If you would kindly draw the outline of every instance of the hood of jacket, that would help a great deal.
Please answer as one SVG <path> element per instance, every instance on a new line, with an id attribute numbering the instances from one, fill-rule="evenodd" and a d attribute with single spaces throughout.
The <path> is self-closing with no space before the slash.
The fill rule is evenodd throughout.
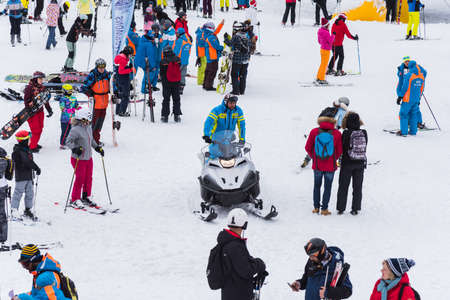
<path id="1" fill-rule="evenodd" d="M 319 118 L 318 116 L 317 122 L 320 128 L 328 130 L 336 128 L 335 127 L 336 121 L 334 118 L 327 116 L 320 116 Z"/>
<path id="2" fill-rule="evenodd" d="M 417 75 L 419 74 L 418 67 L 416 61 L 412 60 L 410 60 L 408 66 L 409 72 L 413 73 Z"/>
<path id="3" fill-rule="evenodd" d="M 13 148 L 13 151 L 19 151 L 28 152 L 29 150 L 29 146 L 24 144 L 18 143 L 19 144 L 15 144 Z"/>
<path id="4" fill-rule="evenodd" d="M 349 111 L 344 117 L 342 121 L 342 128 L 344 129 L 348 128 L 349 129 L 359 130 L 362 125 L 364 125 L 363 121 L 359 118 L 358 114 L 352 111 Z"/>
<path id="5" fill-rule="evenodd" d="M 38 265 L 36 271 L 38 273 L 40 273 L 46 271 L 50 271 L 59 272 L 61 271 L 61 267 L 58 261 L 53 258 L 47 253 L 46 253 L 42 260 Z"/>

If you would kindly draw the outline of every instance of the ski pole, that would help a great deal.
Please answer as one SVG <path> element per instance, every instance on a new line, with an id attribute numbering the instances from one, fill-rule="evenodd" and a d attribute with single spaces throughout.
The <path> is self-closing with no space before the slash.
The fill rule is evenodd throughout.
<path id="1" fill-rule="evenodd" d="M 91 36 L 90 43 L 89 55 L 88 58 L 87 71 L 89 71 L 89 67 L 90 63 L 92 50 L 94 42 L 93 36 Z"/>
<path id="2" fill-rule="evenodd" d="M 12 252 L 12 243 L 11 245 L 12 237 L 11 239 L 12 233 L 12 224 L 10 224 L 12 219 L 12 215 L 11 196 L 11 186 L 8 186 L 6 190 L 6 197 L 5 202 L 7 217 L 8 234 L 9 246 L 10 256 Z M 9 210 L 8 207 L 8 199 L 9 201 Z M 8 213 L 9 211 L 9 215 Z"/>
<path id="3" fill-rule="evenodd" d="M 329 270 L 329 266 L 328 266 L 326 271 L 326 275 L 324 283 L 325 293 L 326 291 L 326 287 L 328 278 Z M 321 298 L 324 299 L 326 300 L 326 298 Z"/>
<path id="4" fill-rule="evenodd" d="M 112 205 L 112 204 L 109 188 L 106 172 L 104 161 L 104 160 L 103 156 L 101 156 L 103 168 L 105 180 L 107 192 L 110 205 Z"/>
<path id="5" fill-rule="evenodd" d="M 433 117 L 439 130 L 440 132 L 441 130 L 441 129 L 433 112 L 424 94 L 422 94 L 423 97 Z"/>
<path id="6" fill-rule="evenodd" d="M 136 103 L 137 99 L 137 90 L 136 81 L 137 69 L 135 67 L 135 58 L 134 56 L 130 59 L 132 59 L 133 67 L 133 96 L 134 102 L 135 116 L 137 116 L 137 105 Z"/>
<path id="7" fill-rule="evenodd" d="M 357 48 L 358 60 L 359 70 L 359 74 L 363 73 L 362 72 L 361 67 L 360 54 L 359 39 L 357 41 Z"/>
<path id="8" fill-rule="evenodd" d="M 70 193 L 72 189 L 73 184 L 75 175 L 76 173 L 79 161 L 79 157 L 78 159 L 77 157 L 76 162 L 74 169 L 73 174 L 71 181 L 67 198 L 64 210 L 64 213 L 66 213 L 66 208 L 67 210 L 70 194 Z"/>
<path id="9" fill-rule="evenodd" d="M 424 40 L 426 40 L 426 20 L 425 16 L 424 7 L 422 7 L 422 15 L 423 19 L 424 35 Z"/>

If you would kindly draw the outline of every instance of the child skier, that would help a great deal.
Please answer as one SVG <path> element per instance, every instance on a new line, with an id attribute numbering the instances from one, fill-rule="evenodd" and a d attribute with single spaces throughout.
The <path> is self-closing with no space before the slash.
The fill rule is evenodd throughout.
<path id="1" fill-rule="evenodd" d="M 15 44 L 15 36 L 17 36 L 17 42 L 21 44 L 21 28 L 20 28 L 22 16 L 23 6 L 21 0 L 8 0 L 6 7 L 3 11 L 2 14 L 7 14 L 7 10 L 9 10 L 9 18 L 11 27 L 10 31 L 11 39 L 11 44 L 14 48 Z"/>
<path id="2" fill-rule="evenodd" d="M 152 26 L 155 21 L 155 17 L 153 11 L 153 7 L 151 3 L 148 6 L 145 11 L 144 22 L 144 31 L 147 32 L 151 30 Z"/>
<path id="3" fill-rule="evenodd" d="M 25 208 L 23 216 L 34 221 L 37 219 L 31 210 L 34 205 L 33 176 L 33 170 L 38 176 L 41 174 L 41 170 L 33 159 L 33 155 L 29 147 L 29 140 L 31 136 L 30 132 L 22 130 L 15 135 L 18 142 L 14 147 L 12 158 L 15 168 L 15 180 L 16 182 L 14 191 L 11 202 L 11 210 L 12 218 L 17 219 L 21 219 L 18 212 L 21 198 L 25 192 Z"/>
<path id="4" fill-rule="evenodd" d="M 104 150 L 96 142 L 93 138 L 92 129 L 90 123 L 92 119 L 91 110 L 87 107 L 82 107 L 74 113 L 75 114 L 71 121 L 72 127 L 69 135 L 66 140 L 66 146 L 72 150 L 71 161 L 76 176 L 72 192 L 70 206 L 76 209 L 82 209 L 86 206 L 91 207 L 95 207 L 96 205 L 91 199 L 93 164 L 91 146 L 97 152 L 104 157 Z"/>
<path id="5" fill-rule="evenodd" d="M 335 34 L 331 35 L 328 28 L 329 26 L 329 22 L 326 18 L 322 18 L 321 22 L 322 26 L 318 31 L 318 41 L 321 47 L 320 51 L 321 63 L 317 75 L 316 84 L 329 84 L 325 79 L 327 66 L 330 56 L 330 51 L 332 47 L 332 44 L 335 38 Z"/>
<path id="6" fill-rule="evenodd" d="M 161 120 L 163 123 L 167 123 L 170 112 L 170 97 L 172 97 L 173 105 L 174 122 L 181 122 L 180 116 L 182 115 L 180 107 L 180 92 L 181 70 L 181 61 L 179 57 L 175 55 L 171 47 L 167 46 L 163 51 L 163 58 L 160 63 L 160 76 L 162 81 L 163 91 L 163 99 L 161 115 Z"/>
<path id="7" fill-rule="evenodd" d="M 79 106 L 77 99 L 73 94 L 73 89 L 72 85 L 68 84 L 64 84 L 62 87 L 64 94 L 56 97 L 56 100 L 60 102 L 61 116 L 60 121 L 61 125 L 60 149 L 66 149 L 65 145 L 65 141 L 70 132 L 71 127 L 70 123 L 72 118 Z"/>
<path id="8" fill-rule="evenodd" d="M 2 244 L 7 240 L 8 228 L 8 221 L 6 211 L 6 201 L 7 195 L 9 188 L 6 180 L 12 180 L 13 169 L 13 165 L 11 159 L 7 158 L 7 154 L 5 150 L 0 147 L 0 244 Z"/>
<path id="9" fill-rule="evenodd" d="M 56 47 L 57 41 L 56 43 L 55 36 L 56 26 L 58 25 L 58 21 L 60 10 L 60 8 L 57 2 L 57 0 L 51 0 L 50 4 L 47 6 L 46 11 L 47 18 L 46 23 L 48 27 L 48 37 L 46 45 L 46 49 L 50 51 L 50 46 Z"/>

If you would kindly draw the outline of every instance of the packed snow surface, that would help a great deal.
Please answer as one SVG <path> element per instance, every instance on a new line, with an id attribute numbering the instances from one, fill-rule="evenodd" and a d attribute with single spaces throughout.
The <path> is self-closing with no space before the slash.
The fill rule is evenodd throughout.
<path id="1" fill-rule="evenodd" d="M 425 300 L 442 298 L 450 288 L 447 271 L 450 267 L 446 252 L 449 246 L 450 136 L 448 85 L 450 26 L 443 24 L 427 25 L 427 36 L 432 40 L 418 41 L 397 41 L 406 35 L 406 26 L 367 22 L 348 22 L 350 32 L 359 34 L 362 75 L 327 79 L 331 82 L 352 82 L 354 87 L 301 88 L 298 83 L 315 79 L 320 57 L 312 6 L 306 1 L 302 7 L 301 26 L 282 28 L 280 24 L 283 2 L 264 1 L 260 6 L 261 28 L 259 50 L 266 54 L 280 54 L 279 57 L 253 57 L 250 63 L 246 95 L 237 102 L 246 113 L 247 141 L 253 144 L 252 157 L 261 174 L 261 198 L 279 208 L 279 218 L 268 222 L 251 216 L 246 234 L 250 253 L 265 260 L 270 275 L 262 293 L 263 299 L 298 299 L 304 295 L 291 292 L 285 283 L 300 277 L 307 258 L 302 248 L 309 238 L 318 236 L 344 250 L 346 261 L 351 264 L 350 277 L 354 287 L 352 299 L 368 299 L 374 283 L 380 277 L 381 260 L 390 257 L 414 258 L 418 264 L 409 272 L 413 285 Z M 203 223 L 191 213 L 200 203 L 198 177 L 201 167 L 197 155 L 204 144 L 201 138 L 203 123 L 210 110 L 221 102 L 220 94 L 203 91 L 194 78 L 188 78 L 182 101 L 182 124 L 158 122 L 162 99 L 161 92 L 156 93 L 156 124 L 141 120 L 142 104 L 138 105 L 137 115 L 123 120 L 116 148 L 112 146 L 110 111 L 102 133 L 106 153 L 105 163 L 114 206 L 121 208 L 120 214 L 97 216 L 63 210 L 71 180 L 70 151 L 58 150 L 60 129 L 58 103 L 52 102 L 55 115 L 46 121 L 40 144 L 44 147 L 34 158 L 42 170 L 38 185 L 37 212 L 42 219 L 52 219 L 52 225 L 29 227 L 18 224 L 11 224 L 10 240 L 28 243 L 61 241 L 65 246 L 48 251 L 62 263 L 63 269 L 76 283 L 81 299 L 218 299 L 221 292 L 209 290 L 205 270 L 209 251 L 215 244 L 217 234 L 225 225 L 226 210 L 219 210 L 219 218 L 209 224 Z M 315 126 L 318 113 L 341 95 L 351 99 L 350 109 L 359 112 L 369 136 L 368 162 L 381 161 L 379 165 L 368 167 L 365 173 L 362 214 L 337 216 L 335 212 L 338 172 L 335 177 L 330 205 L 333 215 L 326 217 L 311 215 L 313 176 L 310 168 L 297 172 L 304 155 L 305 135 Z M 404 55 L 409 55 L 428 71 L 425 94 L 443 131 L 419 132 L 417 136 L 404 138 L 382 132 L 382 128 L 399 128 L 398 107 L 395 103 L 396 69 Z M 30 29 L 31 43 L 10 48 L 9 39 L 9 22 L 7 17 L 0 17 L 2 79 L 9 73 L 30 74 L 37 69 L 47 73 L 61 70 L 67 54 L 64 38 L 58 38 L 56 50 L 45 51 L 45 25 L 39 23 L 22 26 L 23 40 L 28 42 Z M 32 277 L 17 262 L 19 252 L 0 254 L 0 297 L 5 300 L 10 289 L 19 292 L 30 290 Z M 111 23 L 106 7 L 99 9 L 98 37 L 92 51 L 91 68 L 96 58 L 103 57 L 111 63 Z M 94 153 L 94 195 L 98 203 L 107 204 L 107 197 L 100 157 Z M 357 45 L 355 41 L 345 40 L 345 70 L 358 72 Z M 90 40 L 81 38 L 77 45 L 76 69 L 86 71 Z M 233 20 L 243 20 L 245 13 L 232 10 L 229 14 L 217 12 L 214 19 L 216 25 L 223 17 L 227 21 L 219 37 L 226 31 L 230 33 Z M 1 100 L 0 120 L 2 124 L 22 108 L 23 104 Z M 188 15 L 190 33 L 206 21 L 189 10 Z M 436 125 L 424 100 L 420 106 L 426 123 L 430 128 Z M 11 138 L 0 143 L 10 154 L 15 141 Z M 196 74 L 194 49 L 188 73 Z M 0 82 L 0 88 L 12 87 L 18 89 L 23 85 Z M 65 26 L 69 29 L 75 17 L 73 8 Z M 136 12 L 138 27 L 142 29 L 142 16 Z"/>

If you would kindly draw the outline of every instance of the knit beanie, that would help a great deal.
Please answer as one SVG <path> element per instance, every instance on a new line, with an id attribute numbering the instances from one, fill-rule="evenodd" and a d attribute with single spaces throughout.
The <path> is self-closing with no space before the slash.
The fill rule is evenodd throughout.
<path id="1" fill-rule="evenodd" d="M 415 266 L 415 261 L 411 259 L 403 258 L 389 258 L 385 260 L 388 263 L 389 267 L 393 273 L 396 277 L 400 277 L 405 273 L 409 271 L 411 267 Z"/>

